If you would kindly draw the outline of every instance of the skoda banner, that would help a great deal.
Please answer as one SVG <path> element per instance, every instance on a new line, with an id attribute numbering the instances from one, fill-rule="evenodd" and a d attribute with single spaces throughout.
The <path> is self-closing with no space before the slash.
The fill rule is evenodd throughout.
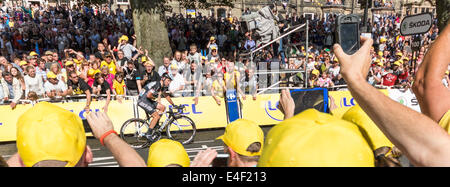
<path id="1" fill-rule="evenodd" d="M 389 97 L 394 100 L 414 110 L 418 112 L 421 112 L 421 110 L 417 99 L 414 93 L 409 89 L 408 89 L 405 91 L 397 89 L 388 89 Z"/>
<path id="2" fill-rule="evenodd" d="M 400 25 L 400 31 L 403 36 L 414 35 L 419 34 L 423 34 L 429 31 L 432 25 L 433 19 L 432 15 L 429 13 L 425 13 L 423 14 L 422 14 L 407 16 L 403 19 Z"/>

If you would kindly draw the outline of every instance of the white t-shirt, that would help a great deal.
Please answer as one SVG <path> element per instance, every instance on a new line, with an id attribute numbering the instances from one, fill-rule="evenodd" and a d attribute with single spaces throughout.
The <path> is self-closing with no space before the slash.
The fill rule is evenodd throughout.
<path id="1" fill-rule="evenodd" d="M 36 92 L 37 95 L 43 95 L 44 93 L 43 80 L 41 76 L 42 75 L 35 74 L 37 75 L 33 78 L 27 75 L 24 78 L 26 89 L 25 93 L 27 96 L 30 91 Z"/>
<path id="2" fill-rule="evenodd" d="M 50 92 L 54 90 L 56 90 L 58 92 L 62 91 L 63 92 L 67 90 L 67 86 L 61 81 L 57 81 L 59 82 L 55 85 L 51 83 L 48 81 L 44 83 L 44 86 L 45 92 Z"/>
<path id="3" fill-rule="evenodd" d="M 172 81 L 169 86 L 169 91 L 174 91 L 179 89 L 181 87 L 179 86 L 184 86 L 185 84 L 184 77 L 180 74 L 178 72 Z M 177 97 L 181 96 L 181 92 L 176 93 L 175 91 L 174 96 Z"/>
<path id="4" fill-rule="evenodd" d="M 331 73 L 333 77 L 337 77 L 339 75 L 340 71 L 340 66 L 336 66 L 335 68 L 331 68 L 329 69 L 329 73 Z"/>

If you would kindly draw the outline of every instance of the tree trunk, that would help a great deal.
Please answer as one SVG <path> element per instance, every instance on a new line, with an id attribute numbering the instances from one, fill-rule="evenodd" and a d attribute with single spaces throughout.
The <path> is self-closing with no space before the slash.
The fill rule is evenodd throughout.
<path id="1" fill-rule="evenodd" d="M 436 0 L 436 11 L 438 20 L 438 24 L 439 32 L 441 32 L 449 22 L 450 14 L 450 0 Z"/>
<path id="2" fill-rule="evenodd" d="M 130 2 L 133 14 L 133 20 L 134 30 L 136 35 L 137 45 L 138 49 L 141 45 L 143 50 L 147 49 L 149 53 L 149 57 L 153 60 L 156 66 L 157 67 L 163 64 L 163 60 L 164 56 L 171 57 L 171 49 L 169 41 L 167 27 L 165 19 L 164 10 L 161 6 L 164 4 L 164 0 L 132 0 Z"/>

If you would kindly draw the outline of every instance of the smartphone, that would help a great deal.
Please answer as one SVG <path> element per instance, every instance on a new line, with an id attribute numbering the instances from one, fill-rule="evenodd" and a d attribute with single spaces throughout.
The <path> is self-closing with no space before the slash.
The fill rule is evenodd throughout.
<path id="1" fill-rule="evenodd" d="M 291 96 L 293 99 L 295 104 L 294 115 L 298 114 L 308 109 L 314 108 L 315 109 L 321 112 L 328 113 L 329 113 L 328 104 L 328 90 L 325 88 L 316 88 L 312 89 L 299 89 L 291 90 L 290 92 Z"/>
<path id="2" fill-rule="evenodd" d="M 227 164 L 229 155 L 227 154 L 218 154 L 215 159 L 214 159 L 212 163 L 212 167 L 227 167 Z"/>
<path id="3" fill-rule="evenodd" d="M 351 55 L 355 53 L 359 50 L 360 46 L 360 32 L 359 28 L 360 22 L 360 18 L 359 16 L 354 14 L 349 14 L 351 15 L 340 15 L 337 17 L 335 27 L 336 25 L 335 39 L 336 37 L 336 43 L 340 44 L 343 50 L 346 54 Z"/>

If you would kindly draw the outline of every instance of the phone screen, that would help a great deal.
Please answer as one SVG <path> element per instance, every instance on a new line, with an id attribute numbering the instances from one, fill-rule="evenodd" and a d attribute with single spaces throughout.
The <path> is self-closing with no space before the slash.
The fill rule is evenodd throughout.
<path id="1" fill-rule="evenodd" d="M 218 154 L 215 159 L 214 159 L 212 163 L 212 167 L 227 167 L 228 158 L 228 154 Z"/>
<path id="2" fill-rule="evenodd" d="M 295 90 L 291 90 L 291 97 L 293 98 L 295 105 L 294 115 L 298 114 L 308 109 L 314 108 L 315 109 L 321 112 L 328 113 L 328 91 L 324 88 L 313 88 L 315 89 L 310 89 L 300 90 L 302 89 Z"/>
<path id="3" fill-rule="evenodd" d="M 349 54 L 353 54 L 355 52 L 359 49 L 359 38 L 360 36 L 358 34 L 358 24 L 356 23 L 342 23 L 341 26 L 340 38 L 341 44 L 340 44 L 345 53 Z"/>

